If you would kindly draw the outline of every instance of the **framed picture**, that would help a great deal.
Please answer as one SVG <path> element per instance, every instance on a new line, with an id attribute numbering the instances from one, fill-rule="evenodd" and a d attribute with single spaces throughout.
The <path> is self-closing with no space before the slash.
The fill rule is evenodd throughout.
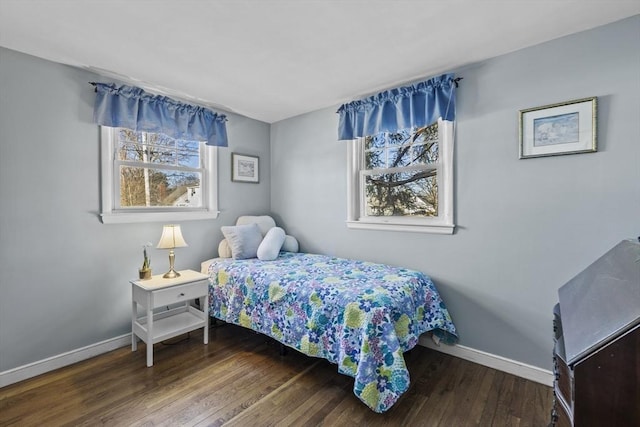
<path id="1" fill-rule="evenodd" d="M 536 157 L 595 152 L 597 151 L 597 97 L 592 97 L 522 110 L 519 113 L 520 149 L 520 159 Z"/>
<path id="2" fill-rule="evenodd" d="M 256 156 L 245 155 L 236 153 L 232 153 L 232 181 L 238 182 L 259 183 L 259 158 Z"/>

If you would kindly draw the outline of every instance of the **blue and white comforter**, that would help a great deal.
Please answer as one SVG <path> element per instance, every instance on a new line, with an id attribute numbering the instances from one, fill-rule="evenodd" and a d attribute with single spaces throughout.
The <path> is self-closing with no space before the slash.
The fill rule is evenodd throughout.
<path id="1" fill-rule="evenodd" d="M 417 345 L 420 334 L 431 331 L 447 343 L 457 340 L 455 327 L 445 306 L 430 278 L 420 272 L 372 263 L 311 254 L 282 252 L 275 261 L 215 259 L 210 267 L 210 315 L 225 321 L 247 327 L 271 337 L 310 356 L 320 357 L 338 365 L 338 372 L 355 378 L 354 394 L 375 412 L 387 411 L 409 387 L 409 374 L 402 354 Z"/>

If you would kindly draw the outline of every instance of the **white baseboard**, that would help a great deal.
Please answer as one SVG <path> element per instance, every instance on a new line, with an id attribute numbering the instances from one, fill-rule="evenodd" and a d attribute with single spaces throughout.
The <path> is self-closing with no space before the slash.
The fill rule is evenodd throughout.
<path id="1" fill-rule="evenodd" d="M 131 344 L 131 333 L 120 336 L 77 349 L 12 369 L 6 371 L 0 372 L 0 387 L 3 387 L 69 365 Z"/>
<path id="2" fill-rule="evenodd" d="M 452 345 L 446 345 L 444 344 L 436 345 L 429 336 L 426 334 L 420 337 L 419 344 L 425 347 L 485 366 L 521 377 L 548 386 L 553 386 L 553 372 L 510 359 L 499 356 L 468 347 L 456 344 Z"/>
<path id="3" fill-rule="evenodd" d="M 131 344 L 131 333 L 120 336 L 32 363 L 9 370 L 0 372 L 0 387 L 6 386 L 93 357 Z M 547 370 L 461 345 L 436 345 L 427 334 L 420 338 L 419 344 L 428 348 L 457 357 L 549 386 L 553 385 L 553 373 Z"/>

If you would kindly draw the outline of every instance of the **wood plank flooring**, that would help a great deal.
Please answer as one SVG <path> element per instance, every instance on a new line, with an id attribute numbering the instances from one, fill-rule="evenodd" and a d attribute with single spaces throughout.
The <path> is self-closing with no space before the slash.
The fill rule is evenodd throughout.
<path id="1" fill-rule="evenodd" d="M 290 349 L 285 357 L 279 354 L 279 345 L 272 340 L 240 327 L 225 324 L 211 329 L 209 345 L 202 345 L 202 330 L 154 346 L 154 367 L 145 368 L 145 343 L 139 344 L 137 353 L 124 348 L 0 389 L 0 426 L 289 426 L 523 426 L 547 426 L 553 398 L 551 388 L 419 346 L 406 355 L 412 383 L 410 388 L 388 412 L 376 415 L 352 394 L 353 379 L 337 373 L 337 367 L 321 359 L 310 358 Z"/>

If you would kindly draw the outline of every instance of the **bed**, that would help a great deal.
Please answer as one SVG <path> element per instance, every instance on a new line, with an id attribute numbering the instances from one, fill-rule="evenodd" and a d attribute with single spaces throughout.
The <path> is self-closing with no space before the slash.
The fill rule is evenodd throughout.
<path id="1" fill-rule="evenodd" d="M 409 387 L 410 381 L 403 353 L 415 347 L 421 334 L 428 332 L 445 343 L 452 343 L 457 339 L 455 326 L 435 286 L 429 277 L 420 272 L 373 263 L 313 254 L 280 251 L 274 260 L 218 258 L 209 261 L 207 267 L 210 278 L 210 315 L 218 319 L 252 329 L 310 356 L 323 358 L 337 365 L 339 372 L 354 378 L 354 394 L 372 410 L 381 413 L 387 411 Z"/>

